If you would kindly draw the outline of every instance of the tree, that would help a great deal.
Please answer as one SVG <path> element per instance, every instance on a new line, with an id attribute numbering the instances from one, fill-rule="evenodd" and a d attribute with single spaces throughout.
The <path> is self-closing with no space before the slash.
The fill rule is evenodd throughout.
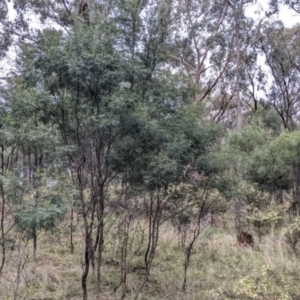
<path id="1" fill-rule="evenodd" d="M 174 23 L 172 35 L 172 43 L 170 46 L 170 53 L 172 65 L 177 69 L 179 74 L 185 74 L 189 80 L 190 86 L 194 91 L 194 102 L 202 101 L 211 95 L 215 90 L 218 83 L 224 74 L 232 57 L 232 36 L 230 36 L 227 20 L 228 8 L 223 5 L 222 1 L 189 1 L 184 1 L 177 4 L 172 13 Z M 182 30 L 183 25 L 184 31 Z"/>
<path id="2" fill-rule="evenodd" d="M 299 27 L 297 26 L 291 29 L 284 28 L 283 24 L 279 22 L 268 24 L 264 27 L 260 40 L 260 46 L 266 59 L 266 62 L 272 74 L 272 82 L 270 90 L 267 94 L 268 96 L 268 100 L 274 107 L 278 113 L 282 121 L 284 128 L 291 130 L 295 129 L 297 125 L 297 115 L 299 111 L 299 87 L 298 83 L 299 79 L 299 70 L 298 65 L 299 57 L 297 51 L 298 47 Z"/>
<path id="3" fill-rule="evenodd" d="M 5 55 L 7 50 L 11 43 L 11 38 L 7 29 L 8 23 L 7 18 L 8 10 L 6 1 L 2 1 L 0 5 L 0 33 L 1 37 L 0 40 L 0 59 L 2 59 Z"/>
<path id="4" fill-rule="evenodd" d="M 266 14 L 269 15 L 269 16 L 273 14 L 278 13 L 279 9 L 279 7 L 281 4 L 286 6 L 298 13 L 300 13 L 300 3 L 299 5 L 298 1 L 292 0 L 269 0 L 269 3 L 270 11 Z"/>
<path id="5" fill-rule="evenodd" d="M 172 86 L 173 82 L 169 81 L 166 75 L 157 71 L 156 53 L 157 49 L 153 42 L 143 38 L 145 46 L 142 50 L 133 48 L 116 48 L 119 37 L 115 20 L 104 21 L 100 26 L 87 26 L 83 23 L 78 23 L 71 34 L 64 38 L 61 32 L 54 30 L 45 30 L 36 36 L 38 47 L 29 45 L 23 48 L 20 71 L 25 79 L 24 92 L 29 88 L 44 93 L 44 106 L 39 108 L 41 113 L 52 125 L 56 133 L 60 132 L 60 142 L 64 152 L 62 162 L 68 170 L 78 191 L 78 199 L 81 204 L 80 211 L 83 217 L 85 232 L 85 267 L 82 277 L 82 287 L 85 300 L 88 292 L 86 282 L 90 266 L 97 250 L 97 284 L 99 292 L 101 287 L 101 269 L 104 238 L 104 223 L 109 186 L 116 183 L 117 175 L 127 173 L 125 167 L 117 170 L 111 167 L 110 155 L 120 142 L 124 143 L 129 132 L 135 135 L 140 125 L 143 134 L 158 135 L 158 140 L 154 138 L 153 145 L 146 143 L 148 137 L 142 136 L 149 171 L 161 173 L 156 180 L 169 180 L 164 178 L 175 167 L 169 157 L 159 154 L 151 158 L 160 148 L 160 143 L 163 138 L 160 128 L 156 134 L 152 123 L 157 118 L 165 120 L 169 114 L 179 109 L 184 100 L 181 88 L 177 89 Z M 142 120 L 146 113 L 150 114 L 151 118 Z M 138 59 L 132 60 L 132 50 L 134 55 Z M 132 77 L 132 69 L 136 69 L 136 73 Z M 170 86 L 165 90 L 166 82 Z M 129 144 L 130 148 L 134 148 L 134 144 Z M 160 164 L 162 169 L 156 170 Z M 162 163 L 169 161 L 166 166 Z M 164 169 L 171 167 L 170 171 Z"/>
<path id="6" fill-rule="evenodd" d="M 295 210 L 298 209 L 299 201 L 298 193 L 299 173 L 299 161 L 298 152 L 299 140 L 297 131 L 292 133 L 286 133 L 279 136 L 266 146 L 258 148 L 253 152 L 252 160 L 249 166 L 248 176 L 252 180 L 261 188 L 267 190 L 272 195 L 274 200 L 279 203 L 283 203 L 283 195 L 282 191 L 292 192 L 293 201 L 292 202 Z"/>
<path id="7" fill-rule="evenodd" d="M 241 31 L 242 26 L 246 23 L 245 13 L 244 13 L 246 4 L 253 3 L 253 0 L 232 1 L 226 0 L 226 2 L 232 10 L 233 15 L 235 24 L 235 53 L 236 57 L 235 64 L 235 84 L 236 82 L 235 90 L 235 94 L 237 106 L 237 132 L 241 133 L 242 127 L 242 107 L 240 91 L 241 89 L 241 82 L 242 62 L 241 58 L 242 52 L 242 38 L 247 41 L 247 34 L 244 30 L 243 34 Z"/>

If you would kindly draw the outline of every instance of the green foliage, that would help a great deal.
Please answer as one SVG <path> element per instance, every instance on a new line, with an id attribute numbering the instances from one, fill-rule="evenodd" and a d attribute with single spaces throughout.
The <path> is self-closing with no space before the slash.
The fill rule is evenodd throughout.
<path id="1" fill-rule="evenodd" d="M 283 207 L 279 206 L 280 207 L 272 207 L 266 211 L 263 211 L 256 208 L 254 209 L 252 214 L 251 215 L 247 217 L 249 223 L 253 225 L 254 229 L 260 238 L 264 235 L 268 234 L 272 230 L 277 229 L 283 224 L 284 216 L 284 205 Z"/>
<path id="2" fill-rule="evenodd" d="M 256 150 L 253 154 L 252 160 L 249 167 L 249 178 L 267 190 L 272 191 L 279 189 L 289 190 L 293 183 L 290 175 L 294 164 L 298 161 L 299 136 L 297 132 L 292 133 L 284 133 L 266 145 Z"/>
<path id="3" fill-rule="evenodd" d="M 249 155 L 257 148 L 258 148 L 266 143 L 270 138 L 270 137 L 266 131 L 262 128 L 258 126 L 248 126 L 243 128 L 243 130 L 241 134 L 234 133 L 230 136 L 229 145 L 234 149 L 241 153 L 244 153 L 245 155 Z"/>
<path id="4" fill-rule="evenodd" d="M 162 186 L 166 187 L 171 183 L 179 182 L 183 175 L 184 169 L 188 163 L 195 163 L 200 172 L 204 171 L 201 165 L 197 166 L 197 162 L 199 158 L 208 154 L 208 149 L 211 149 L 217 142 L 219 131 L 217 127 L 201 122 L 201 105 L 198 106 L 186 104 L 184 108 L 169 111 L 168 116 L 164 116 L 152 115 L 151 112 L 157 104 L 159 108 L 161 103 L 151 103 L 151 107 L 141 106 L 139 105 L 136 112 L 131 109 L 122 119 L 122 136 L 117 142 L 110 156 L 111 164 L 115 170 L 126 170 L 127 179 L 132 183 L 137 179 L 136 183 L 140 184 L 144 181 L 147 187 L 151 189 Z M 145 114 L 145 109 L 150 112 Z M 164 89 L 169 88 L 166 85 Z M 198 161 L 202 162 L 202 158 Z"/>
<path id="5" fill-rule="evenodd" d="M 65 214 L 66 209 L 63 205 L 61 197 L 54 195 L 48 195 L 41 198 L 38 202 L 30 201 L 24 201 L 24 205 L 16 206 L 14 216 L 17 227 L 21 232 L 25 233 L 28 238 L 32 238 L 34 234 L 42 230 L 53 230 L 58 224 L 57 220 Z"/>
<path id="6" fill-rule="evenodd" d="M 154 267 L 161 268 L 155 256 L 156 243 L 168 250 L 160 236 L 162 223 L 170 219 L 187 240 L 197 238 L 204 227 L 201 218 L 234 209 L 238 206 L 242 224 L 252 225 L 260 237 L 280 228 L 284 222 L 283 208 L 272 202 L 288 201 L 297 207 L 300 197 L 300 146 L 298 109 L 299 26 L 286 30 L 281 23 L 262 25 L 256 42 L 252 44 L 251 29 L 254 22 L 244 16 L 244 1 L 145 1 L 120 0 L 110 1 L 88 1 L 88 12 L 78 13 L 79 1 L 33 0 L 14 0 L 19 24 L 12 24 L 0 47 L 0 58 L 11 41 L 11 32 L 21 29 L 19 37 L 16 69 L 1 90 L 0 117 L 0 223 L 1 247 L 5 249 L 6 232 L 10 231 L 9 222 L 15 222 L 17 232 L 32 238 L 36 233 L 53 229 L 62 219 L 68 209 L 73 208 L 83 217 L 86 257 L 91 254 L 91 245 L 99 250 L 99 259 L 105 256 L 112 240 L 121 246 L 113 249 L 114 255 L 123 260 L 128 281 L 123 289 L 134 294 L 141 279 L 133 272 L 132 263 L 138 266 L 149 254 Z M 206 299 L 263 299 L 288 299 L 288 275 L 278 276 L 282 289 L 276 286 L 268 268 L 256 269 L 257 277 L 252 271 L 251 255 L 259 257 L 262 252 L 246 255 L 253 250 L 236 248 L 235 233 L 223 238 L 218 229 L 210 228 L 203 237 L 204 242 L 195 246 L 191 260 L 191 276 L 196 291 L 206 290 Z M 268 103 L 260 103 L 256 97 L 256 79 L 261 87 L 266 79 L 256 63 L 259 47 L 264 53 L 274 79 L 270 90 L 264 91 L 268 97 Z M 254 101 L 253 113 L 242 107 L 245 119 L 248 123 L 239 134 L 229 130 L 235 121 L 235 100 L 240 97 L 252 107 L 248 100 Z M 100 261 L 106 272 L 102 286 L 111 297 L 118 298 L 119 270 L 111 269 Z M 44 21 L 50 19 L 61 27 L 50 28 L 47 24 L 40 30 L 27 30 L 26 17 L 33 11 Z M 167 296 L 159 279 L 152 287 L 152 278 L 145 284 L 147 297 L 175 297 L 172 290 Z M 295 219 L 285 231 L 287 241 L 295 251 L 299 237 L 299 220 Z M 182 262 L 172 270 L 171 264 L 177 254 L 165 252 L 162 259 L 170 272 L 180 278 Z M 1 34 L 6 26 L 7 7 L 0 4 Z M 57 287 L 47 282 L 46 291 L 56 293 Z M 220 273 L 226 286 L 218 287 Z M 127 233 L 122 223 L 130 219 Z M 109 230 L 118 223 L 112 237 Z M 282 133 L 282 127 L 295 131 Z M 146 238 L 152 247 L 146 251 Z M 232 29 L 231 23 L 234 18 L 236 28 Z M 70 233 L 76 232 L 72 222 Z M 102 231 L 112 239 L 107 241 Z M 150 218 L 144 222 L 144 215 Z M 173 233 L 171 241 L 177 238 Z"/>
<path id="7" fill-rule="evenodd" d="M 246 276 L 238 281 L 235 289 L 237 296 L 242 297 L 245 299 L 269 299 L 290 300 L 294 299 L 295 292 L 298 293 L 298 289 L 290 283 L 290 278 L 284 274 L 276 274 L 271 270 L 269 266 L 266 265 L 261 268 L 260 272 L 260 276 L 259 280 L 256 280 L 250 276 Z"/>
<path id="8" fill-rule="evenodd" d="M 285 228 L 284 229 L 284 234 L 287 242 L 295 252 L 296 248 L 296 247 L 300 239 L 300 219 L 299 217 L 295 217 L 297 218 L 294 218 L 292 223 L 290 224 Z"/>

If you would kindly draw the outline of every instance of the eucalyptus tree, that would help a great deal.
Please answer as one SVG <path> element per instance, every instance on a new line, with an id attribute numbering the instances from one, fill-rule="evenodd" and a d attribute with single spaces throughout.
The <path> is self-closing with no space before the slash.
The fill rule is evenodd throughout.
<path id="1" fill-rule="evenodd" d="M 263 27 L 259 41 L 259 45 L 265 57 L 272 79 L 270 89 L 267 93 L 268 100 L 274 107 L 278 113 L 282 121 L 283 127 L 291 131 L 297 127 L 298 115 L 300 109 L 299 88 L 299 77 L 300 73 L 299 62 L 299 48 L 298 44 L 300 35 L 299 26 L 288 29 L 280 22 L 275 22 L 273 23 L 268 23 Z"/>
<path id="2" fill-rule="evenodd" d="M 235 58 L 234 62 L 235 66 L 234 68 L 235 76 L 234 75 L 235 81 L 235 94 L 237 109 L 237 131 L 241 133 L 242 127 L 242 113 L 241 90 L 241 76 L 243 69 L 242 54 L 243 56 L 242 49 L 245 44 L 247 49 L 248 45 L 247 40 L 249 41 L 249 31 L 246 31 L 247 29 L 249 30 L 249 24 L 247 24 L 247 19 L 245 15 L 245 7 L 249 4 L 253 3 L 253 0 L 243 0 L 235 1 L 225 0 L 231 10 L 234 22 L 234 30 L 235 52 Z"/>
<path id="3" fill-rule="evenodd" d="M 203 1 L 184 1 L 176 2 L 173 11 L 174 28 L 172 32 L 172 44 L 169 51 L 171 65 L 178 73 L 187 76 L 189 83 L 195 94 L 194 98 L 195 102 L 202 101 L 206 102 L 207 114 L 216 121 L 228 124 L 231 119 L 237 119 L 237 130 L 241 132 L 243 110 L 242 97 L 248 98 L 252 97 L 251 92 L 245 87 L 250 81 L 252 74 L 252 70 L 257 60 L 249 48 L 253 43 L 252 37 L 255 30 L 255 25 L 252 19 L 246 17 L 245 12 L 246 7 L 255 1 L 226 1 L 222 0 L 208 1 Z M 232 112 L 236 106 L 236 118 Z"/>
<path id="4" fill-rule="evenodd" d="M 171 48 L 171 57 L 173 61 L 173 65 L 179 72 L 187 75 L 195 94 L 194 99 L 195 102 L 202 101 L 216 88 L 217 84 L 225 72 L 233 54 L 233 39 L 230 33 L 230 26 L 227 21 L 228 8 L 224 5 L 223 1 L 204 1 L 177 1 L 173 11 L 173 17 L 175 24 L 172 34 L 173 38 L 173 44 Z"/>
<path id="5" fill-rule="evenodd" d="M 11 42 L 11 37 L 7 29 L 8 21 L 8 9 L 6 1 L 2 1 L 0 4 L 0 49 L 0 60 L 4 56 Z"/>
<path id="6" fill-rule="evenodd" d="M 269 0 L 269 5 L 270 11 L 266 14 L 270 16 L 271 15 L 279 12 L 280 8 L 280 5 L 284 5 L 288 7 L 298 13 L 300 13 L 300 5 L 299 1 L 291 0 Z"/>

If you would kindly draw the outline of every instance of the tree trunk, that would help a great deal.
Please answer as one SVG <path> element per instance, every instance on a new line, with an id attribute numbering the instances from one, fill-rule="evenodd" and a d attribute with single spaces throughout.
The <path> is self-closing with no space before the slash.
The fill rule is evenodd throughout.
<path id="1" fill-rule="evenodd" d="M 182 289 L 183 293 L 186 289 L 187 277 L 187 272 L 190 261 L 190 259 L 191 251 L 192 247 L 188 247 L 186 250 L 185 255 L 184 272 L 184 277 L 183 282 Z"/>
<path id="2" fill-rule="evenodd" d="M 240 31 L 238 17 L 236 13 L 235 16 L 235 20 L 236 40 L 236 93 L 237 113 L 237 132 L 241 134 L 242 124 L 242 111 L 241 107 L 240 90 L 240 47 L 241 49 L 240 40 Z"/>
<path id="3" fill-rule="evenodd" d="M 84 222 L 85 230 L 85 242 L 84 261 L 84 270 L 82 276 L 82 284 L 83 296 L 83 300 L 87 300 L 88 298 L 87 282 L 87 278 L 89 273 L 90 263 L 90 250 L 93 246 L 91 243 L 91 233 L 89 229 L 89 224 L 87 218 L 87 214 L 84 210 L 83 213 Z M 80 196 L 82 196 L 82 200 L 83 202 L 83 195 Z M 83 209 L 84 207 L 84 203 L 82 202 L 83 204 Z"/>
<path id="4" fill-rule="evenodd" d="M 89 271 L 89 237 L 88 230 L 86 227 L 86 233 L 85 231 L 86 236 L 85 241 L 85 254 L 84 252 L 85 263 L 84 270 L 82 276 L 82 284 L 83 296 L 83 300 L 87 300 L 88 299 L 87 282 L 87 278 Z"/>
<path id="5" fill-rule="evenodd" d="M 73 236 L 73 226 L 74 214 L 74 210 L 72 207 L 71 213 L 70 228 L 70 248 L 72 255 L 74 252 Z"/>
<path id="6" fill-rule="evenodd" d="M 0 186 L 2 199 L 1 208 L 1 220 L 0 224 L 1 228 L 1 233 L 2 247 L 1 245 L 2 251 L 2 258 L 0 268 L 0 274 L 2 273 L 4 266 L 6 258 L 6 252 L 5 235 L 4 223 L 5 211 L 5 202 L 3 186 L 2 182 L 1 181 Z"/>
<path id="7" fill-rule="evenodd" d="M 36 228 L 34 228 L 33 231 L 33 253 L 34 257 L 36 257 L 37 247 L 37 237 Z"/>
<path id="8" fill-rule="evenodd" d="M 158 189 L 156 197 L 151 196 L 150 200 L 149 215 L 148 213 L 149 223 L 149 230 L 148 243 L 144 258 L 145 266 L 145 273 L 144 280 L 136 295 L 134 299 L 137 300 L 141 292 L 145 285 L 149 280 L 150 272 L 153 260 L 155 256 L 159 235 L 159 230 L 162 212 L 164 208 L 163 199 L 164 198 L 160 198 L 159 191 Z"/>
<path id="9" fill-rule="evenodd" d="M 99 221 L 98 228 L 98 234 L 97 238 L 98 242 L 98 248 L 97 267 L 97 291 L 100 295 L 101 291 L 101 275 L 102 255 L 103 252 L 104 234 L 104 191 L 103 187 L 101 187 L 99 192 L 98 213 L 98 223 Z"/>
<path id="10" fill-rule="evenodd" d="M 127 217 L 125 221 L 123 235 L 123 240 L 121 248 L 121 260 L 120 264 L 121 270 L 121 288 L 122 290 L 121 299 L 124 299 L 126 295 L 126 291 L 127 273 L 127 260 L 128 242 L 129 234 L 131 217 L 129 216 Z"/>

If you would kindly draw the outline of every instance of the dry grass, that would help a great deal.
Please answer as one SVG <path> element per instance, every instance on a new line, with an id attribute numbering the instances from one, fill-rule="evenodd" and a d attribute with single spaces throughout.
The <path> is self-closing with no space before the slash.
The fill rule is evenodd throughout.
<path id="1" fill-rule="evenodd" d="M 184 252 L 178 243 L 178 234 L 171 226 L 166 224 L 162 228 L 156 257 L 154 261 L 149 283 L 145 286 L 139 300 L 158 299 L 178 299 L 194 300 L 204 299 L 211 300 L 223 299 L 300 299 L 300 290 L 298 286 L 298 280 L 300 276 L 300 267 L 298 263 L 298 256 L 286 245 L 283 235 L 279 232 L 268 235 L 259 242 L 255 237 L 255 248 L 249 248 L 241 247 L 237 245 L 235 232 L 209 227 L 204 230 L 195 246 L 188 274 L 187 289 L 184 293 L 181 290 L 183 275 Z M 68 237 L 60 234 L 60 238 L 44 234 L 39 236 L 37 257 L 33 260 L 32 251 L 29 247 L 24 247 L 12 255 L 9 260 L 4 273 L 0 278 L 0 299 L 12 299 L 17 287 L 17 271 L 20 260 L 23 265 L 17 299 L 81 299 L 81 283 L 83 246 L 79 231 L 75 241 L 75 253 L 71 254 L 68 245 Z M 118 266 L 104 262 L 103 267 L 103 287 L 101 297 L 95 294 L 95 274 L 91 271 L 89 277 L 89 299 L 120 299 L 121 292 L 119 287 L 120 277 L 120 271 Z M 139 248 L 142 232 L 137 230 L 130 241 L 132 245 L 129 255 L 129 270 L 127 281 L 127 294 L 126 299 L 133 299 L 143 279 L 143 270 L 133 271 L 134 267 L 142 266 L 145 246 Z M 118 240 L 112 227 L 105 245 L 104 261 L 108 262 L 112 260 L 119 261 Z M 266 291 L 263 296 L 264 287 Z"/>

